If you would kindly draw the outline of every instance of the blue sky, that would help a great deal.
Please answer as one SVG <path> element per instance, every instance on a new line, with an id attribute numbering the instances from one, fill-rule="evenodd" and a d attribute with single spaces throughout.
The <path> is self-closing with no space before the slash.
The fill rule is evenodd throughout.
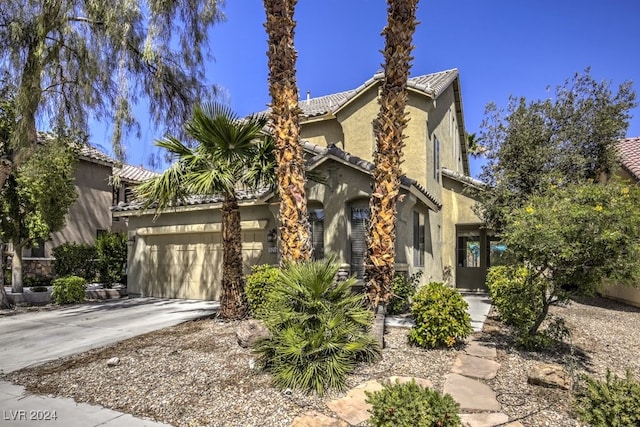
<path id="1" fill-rule="evenodd" d="M 415 50 L 411 75 L 421 75 L 453 68 L 459 68 L 466 128 L 469 133 L 478 131 L 485 105 L 492 100 L 504 107 L 510 94 L 535 99 L 548 98 L 547 87 L 559 85 L 566 79 L 590 66 L 594 79 L 611 81 L 614 87 L 626 80 L 634 81 L 634 90 L 640 91 L 640 3 L 636 0 L 595 0 L 575 1 L 453 0 L 429 1 L 421 0 L 418 7 L 419 24 L 414 38 Z M 310 90 L 313 97 L 356 88 L 381 68 L 384 41 L 380 33 L 386 23 L 386 2 L 382 0 L 299 0 L 296 11 L 297 26 L 295 44 L 298 52 L 297 77 L 301 98 Z M 215 60 L 208 65 L 209 82 L 222 86 L 232 107 L 242 116 L 265 108 L 269 101 L 267 78 L 266 36 L 263 25 L 265 19 L 262 0 L 227 0 L 225 11 L 228 20 L 213 29 L 211 50 Z M 128 148 L 128 162 L 134 164 L 145 164 L 154 147 L 153 140 L 161 136 L 154 128 L 143 129 L 141 140 L 131 139 Z M 640 108 L 635 108 L 627 136 L 640 136 Z M 478 162 L 473 162 L 472 175 L 479 173 Z M 109 141 L 99 140 L 94 143 L 109 147 Z"/>

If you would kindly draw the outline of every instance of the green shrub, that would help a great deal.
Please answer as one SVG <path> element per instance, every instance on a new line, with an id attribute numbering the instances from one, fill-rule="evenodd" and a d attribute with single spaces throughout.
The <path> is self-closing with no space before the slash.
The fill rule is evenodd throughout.
<path id="1" fill-rule="evenodd" d="M 411 301 L 415 293 L 420 282 L 422 271 L 418 271 L 408 278 L 401 274 L 396 275 L 392 283 L 392 292 L 393 296 L 390 300 L 387 306 L 387 314 L 391 315 L 404 313 L 410 310 L 411 305 Z"/>
<path id="2" fill-rule="evenodd" d="M 85 297 L 86 281 L 84 278 L 76 276 L 68 276 L 66 277 L 60 278 L 53 281 L 53 289 L 51 297 L 56 304 L 66 304 L 79 303 L 83 302 Z"/>
<path id="3" fill-rule="evenodd" d="M 532 272 L 523 266 L 499 266 L 488 269 L 486 282 L 491 296 L 493 305 L 497 310 L 502 321 L 520 330 L 527 330 L 533 325 L 542 307 L 541 297 L 545 286 L 544 281 L 534 279 Z"/>
<path id="4" fill-rule="evenodd" d="M 99 281 L 108 287 L 115 283 L 123 283 L 127 259 L 127 237 L 125 233 L 105 233 L 97 238 L 96 243 L 96 248 L 98 260 L 98 275 Z"/>
<path id="5" fill-rule="evenodd" d="M 36 276 L 30 276 L 24 277 L 23 282 L 24 286 L 32 287 L 45 287 L 51 285 L 52 278 L 45 276 L 38 275 Z"/>
<path id="6" fill-rule="evenodd" d="M 501 319 L 505 324 L 513 326 L 518 346 L 528 350 L 535 350 L 547 348 L 567 337 L 569 332 L 563 319 L 549 315 L 546 328 L 531 335 L 530 330 L 543 310 L 543 296 L 547 291 L 548 282 L 523 266 L 499 266 L 490 268 L 487 275 L 487 285 L 494 305 Z M 556 301 L 561 303 L 564 299 L 559 296 Z"/>
<path id="7" fill-rule="evenodd" d="M 53 256 L 55 259 L 53 263 L 55 272 L 58 277 L 73 276 L 78 276 L 92 282 L 96 277 L 97 271 L 97 251 L 94 246 L 86 244 L 65 243 L 53 249 Z"/>
<path id="8" fill-rule="evenodd" d="M 280 268 L 266 264 L 252 267 L 252 273 L 246 277 L 245 292 L 249 304 L 249 308 L 251 315 L 257 318 L 261 318 L 270 311 L 270 306 L 268 303 L 268 297 L 278 280 Z"/>
<path id="9" fill-rule="evenodd" d="M 370 424 L 377 427 L 411 427 L 415 426 L 434 427 L 459 427 L 461 423 L 458 415 L 459 405 L 449 394 L 443 395 L 437 391 L 417 385 L 413 379 L 411 382 L 405 383 L 385 384 L 383 390 L 373 392 L 365 391 L 367 397 L 366 402 L 373 406 L 369 411 L 372 415 L 369 420 Z"/>
<path id="10" fill-rule="evenodd" d="M 39 285 L 35 286 L 31 286 L 30 288 L 31 292 L 47 292 L 48 290 L 47 286 L 44 286 Z"/>
<path id="11" fill-rule="evenodd" d="M 425 348 L 433 348 L 443 346 L 452 346 L 458 341 L 465 338 L 472 333 L 471 320 L 468 310 L 468 306 L 459 292 L 440 283 L 432 282 L 418 290 L 414 298 L 414 302 L 411 310 L 412 316 L 416 324 L 410 331 L 409 340 L 412 344 Z"/>
<path id="12" fill-rule="evenodd" d="M 263 369 L 272 374 L 275 385 L 281 388 L 302 389 L 308 392 L 314 391 L 321 395 L 328 388 L 344 389 L 347 375 L 352 372 L 359 361 L 374 361 L 380 357 L 380 350 L 374 337 L 368 333 L 372 320 L 372 313 L 362 307 L 362 296 L 350 293 L 356 279 L 352 278 L 340 283 L 334 280 L 339 268 L 332 258 L 328 260 L 295 263 L 282 270 L 269 297 L 278 309 L 265 313 L 264 321 L 273 336 L 258 342 L 254 348 L 258 355 L 258 363 Z"/>
<path id="13" fill-rule="evenodd" d="M 626 372 L 626 378 L 620 378 L 607 371 L 606 382 L 596 380 L 586 376 L 584 377 L 586 384 L 576 395 L 575 406 L 579 419 L 594 427 L 615 427 L 640 426 L 640 383 L 632 378 L 630 371 Z"/>

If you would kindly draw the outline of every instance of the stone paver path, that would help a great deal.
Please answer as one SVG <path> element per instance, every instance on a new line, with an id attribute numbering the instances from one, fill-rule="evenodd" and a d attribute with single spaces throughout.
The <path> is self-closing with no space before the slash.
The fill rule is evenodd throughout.
<path id="1" fill-rule="evenodd" d="M 500 364 L 492 360 L 489 360 L 481 357 L 466 355 L 459 355 L 454 362 L 452 369 L 452 372 L 468 377 L 488 380 L 494 378 L 497 374 Z"/>

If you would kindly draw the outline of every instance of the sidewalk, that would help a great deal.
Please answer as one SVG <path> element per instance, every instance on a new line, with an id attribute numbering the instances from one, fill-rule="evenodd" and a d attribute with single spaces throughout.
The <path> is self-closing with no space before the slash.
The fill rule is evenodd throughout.
<path id="1" fill-rule="evenodd" d="M 145 419 L 137 418 L 131 415 L 97 406 L 83 403 L 77 403 L 71 399 L 46 396 L 25 394 L 24 388 L 5 381 L 0 381 L 0 425 L 15 426 L 50 426 L 83 427 L 105 426 L 150 427 L 170 426 L 170 425 Z"/>

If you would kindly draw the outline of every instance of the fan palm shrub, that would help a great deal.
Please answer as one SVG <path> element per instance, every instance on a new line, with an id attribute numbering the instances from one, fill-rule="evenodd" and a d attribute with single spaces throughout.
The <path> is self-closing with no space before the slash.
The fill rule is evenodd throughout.
<path id="1" fill-rule="evenodd" d="M 257 342 L 254 348 L 259 356 L 258 362 L 262 368 L 273 375 L 275 385 L 281 388 L 302 389 L 309 392 L 314 391 L 320 395 L 328 388 L 344 389 L 346 377 L 362 361 L 371 362 L 380 358 L 380 349 L 374 337 L 368 333 L 372 320 L 372 313 L 362 307 L 363 296 L 351 292 L 355 277 L 339 283 L 335 279 L 339 267 L 332 258 L 327 260 L 301 262 L 289 264 L 282 270 L 270 296 L 274 309 L 263 319 L 273 336 Z"/>
<path id="2" fill-rule="evenodd" d="M 191 196 L 206 196 L 221 195 L 223 199 L 221 208 L 223 244 L 222 289 L 220 317 L 224 319 L 242 319 L 248 314 L 248 305 L 244 290 L 245 281 L 243 274 L 241 220 L 238 189 L 257 191 L 275 187 L 275 159 L 273 153 L 273 139 L 263 134 L 263 129 L 267 123 L 267 118 L 259 115 L 250 116 L 241 120 L 228 106 L 216 103 L 195 105 L 192 118 L 185 123 L 185 129 L 188 136 L 196 145 L 193 149 L 176 138 L 170 136 L 156 142 L 157 146 L 166 149 L 176 160 L 164 173 L 141 184 L 136 188 L 136 195 L 145 207 L 155 206 L 157 215 L 169 207 L 185 201 Z"/>

